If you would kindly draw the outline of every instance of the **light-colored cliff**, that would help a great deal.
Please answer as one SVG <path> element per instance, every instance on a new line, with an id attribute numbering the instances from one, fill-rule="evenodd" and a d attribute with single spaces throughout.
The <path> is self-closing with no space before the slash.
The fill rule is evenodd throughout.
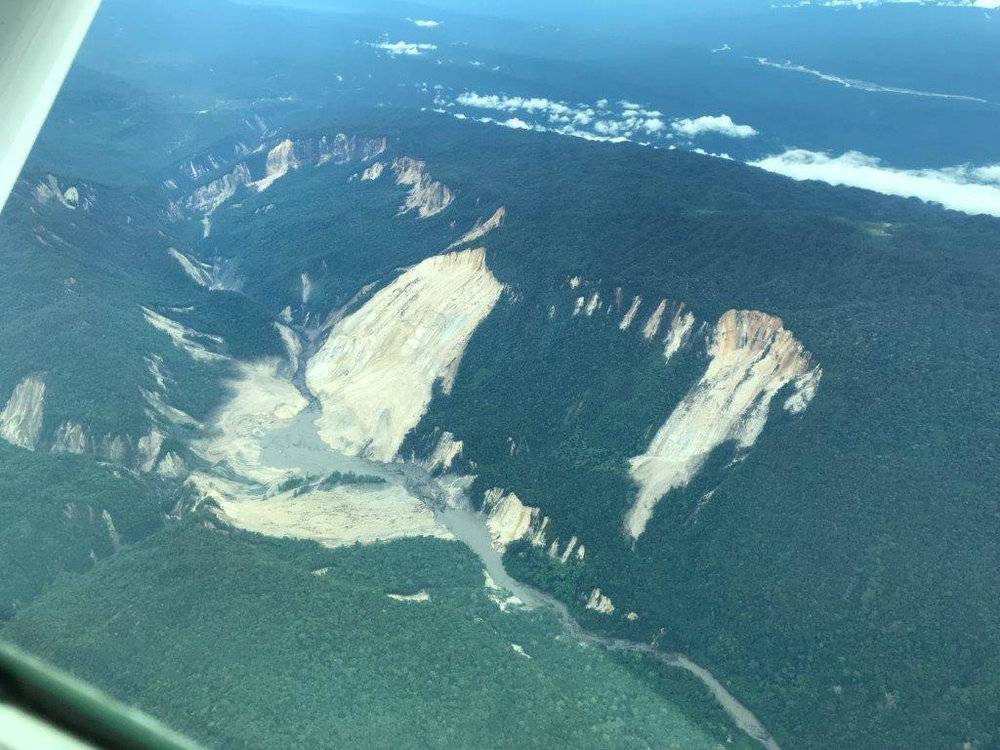
<path id="1" fill-rule="evenodd" d="M 185 207 L 190 211 L 201 213 L 203 217 L 203 237 L 207 238 L 210 233 L 212 214 L 235 195 L 239 188 L 251 184 L 252 178 L 248 168 L 242 162 L 230 172 L 196 189 L 185 201 Z"/>
<path id="2" fill-rule="evenodd" d="M 283 177 L 291 170 L 298 169 L 301 165 L 295 150 L 295 145 L 291 139 L 285 139 L 272 148 L 266 157 L 265 176 L 250 185 L 259 192 L 263 192 L 279 179 Z"/>
<path id="3" fill-rule="evenodd" d="M 13 391 L 0 415 L 0 437 L 14 445 L 31 450 L 37 446 L 41 432 L 43 421 L 44 398 L 46 387 L 45 382 L 38 376 L 30 376 L 23 379 L 14 387 Z"/>
<path id="4" fill-rule="evenodd" d="M 373 163 L 362 172 L 360 179 L 363 181 L 373 181 L 378 179 L 383 173 L 385 166 L 384 162 L 379 161 Z"/>
<path id="5" fill-rule="evenodd" d="M 289 327 L 275 321 L 274 326 L 280 336 L 285 347 L 289 363 L 289 372 L 293 374 L 297 372 L 299 368 L 300 360 L 303 350 L 303 343 L 297 334 Z"/>
<path id="6" fill-rule="evenodd" d="M 683 304 L 674 313 L 671 320 L 670 328 L 665 340 L 664 357 L 669 360 L 680 348 L 686 344 L 690 337 L 696 321 L 692 313 L 683 311 Z"/>
<path id="7" fill-rule="evenodd" d="M 323 410 L 316 423 L 323 440 L 337 451 L 384 461 L 393 460 L 406 434 L 419 422 L 432 397 L 435 383 L 440 383 L 444 393 L 449 394 L 463 354 L 474 331 L 496 304 L 503 288 L 485 265 L 485 251 L 479 248 L 432 257 L 414 266 L 376 294 L 356 312 L 339 321 L 306 367 L 306 384 L 317 397 Z"/>
<path id="8" fill-rule="evenodd" d="M 74 421 L 69 420 L 61 424 L 56 431 L 51 450 L 56 453 L 85 454 L 89 449 L 89 439 L 82 425 Z"/>
<path id="9" fill-rule="evenodd" d="M 428 218 L 439 213 L 449 206 L 454 198 L 452 191 L 446 186 L 432 178 L 426 170 L 426 163 L 408 157 L 400 157 L 393 161 L 392 168 L 396 175 L 396 184 L 411 187 L 399 211 L 400 214 L 415 210 L 420 218 Z"/>
<path id="10" fill-rule="evenodd" d="M 543 546 L 545 542 L 545 531 L 550 519 L 542 516 L 538 508 L 525 505 L 515 493 L 505 493 L 501 488 L 491 488 L 484 493 L 483 504 L 483 512 L 486 516 L 486 523 L 494 549 L 504 552 L 509 544 L 526 538 L 535 546 Z"/>
<path id="11" fill-rule="evenodd" d="M 656 434 L 645 453 L 630 459 L 630 472 L 639 489 L 633 506 L 625 517 L 625 530 L 634 540 L 642 534 L 658 501 L 671 490 L 685 486 L 701 468 L 713 449 L 728 441 L 734 441 L 742 450 L 751 447 L 764 428 L 771 401 L 776 393 L 787 384 L 801 382 L 800 378 L 814 369 L 809 355 L 778 318 L 760 312 L 730 310 L 721 317 L 715 327 L 709 351 L 710 362 L 701 379 L 676 407 Z"/>
<path id="12" fill-rule="evenodd" d="M 650 316 L 647 320 L 643 328 L 643 337 L 648 340 L 654 338 L 658 332 L 660 327 L 662 318 L 666 308 L 666 300 L 661 300 Z"/>
<path id="13" fill-rule="evenodd" d="M 599 587 L 592 590 L 585 607 L 588 609 L 601 614 L 609 615 L 614 613 L 615 607 L 610 598 L 603 594 Z"/>
<path id="14" fill-rule="evenodd" d="M 627 331 L 631 325 L 636 316 L 642 301 L 640 296 L 636 295 L 633 299 L 629 308 L 619 324 L 619 329 L 623 331 Z"/>
<path id="15" fill-rule="evenodd" d="M 506 216 L 506 211 L 505 207 L 501 206 L 486 220 L 477 220 L 473 227 L 461 237 L 448 247 L 449 250 L 463 245 L 472 243 L 477 241 L 488 234 L 495 229 L 501 226 Z"/>
<path id="16" fill-rule="evenodd" d="M 433 473 L 438 470 L 446 472 L 450 470 L 453 462 L 457 457 L 461 456 L 464 447 L 462 440 L 455 440 L 454 435 L 450 432 L 442 432 L 434 451 L 427 462 L 428 470 Z"/>
<path id="17" fill-rule="evenodd" d="M 166 334 L 175 346 L 189 354 L 193 359 L 203 362 L 219 362 L 227 360 L 226 356 L 213 351 L 208 347 L 220 345 L 224 343 L 220 337 L 196 331 L 143 306 L 142 310 L 146 320 L 150 325 Z"/>

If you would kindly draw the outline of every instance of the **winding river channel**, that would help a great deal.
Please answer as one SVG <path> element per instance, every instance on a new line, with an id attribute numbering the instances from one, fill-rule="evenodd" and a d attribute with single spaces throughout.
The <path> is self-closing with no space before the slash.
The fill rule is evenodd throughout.
<path id="1" fill-rule="evenodd" d="M 474 511 L 457 477 L 432 476 L 423 465 L 413 462 L 382 463 L 334 452 L 319 437 L 314 422 L 319 410 L 314 404 L 285 425 L 271 430 L 264 436 L 262 462 L 268 465 L 316 475 L 337 471 L 379 476 L 402 487 L 429 507 L 440 523 L 477 556 L 495 583 L 520 599 L 526 606 L 544 608 L 555 614 L 567 636 L 579 642 L 613 651 L 640 653 L 672 668 L 683 669 L 698 678 L 709 690 L 734 723 L 768 750 L 780 750 L 779 745 L 755 715 L 729 692 L 711 673 L 682 654 L 662 651 L 649 644 L 605 636 L 586 630 L 578 623 L 564 603 L 536 588 L 514 579 L 504 568 L 502 556 L 493 546 L 483 515 Z"/>

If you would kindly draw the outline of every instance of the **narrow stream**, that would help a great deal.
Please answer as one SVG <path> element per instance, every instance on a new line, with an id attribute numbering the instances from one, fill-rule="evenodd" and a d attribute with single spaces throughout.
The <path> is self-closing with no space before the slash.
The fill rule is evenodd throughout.
<path id="1" fill-rule="evenodd" d="M 272 430 L 264 438 L 262 460 L 265 464 L 320 476 L 337 471 L 380 476 L 404 488 L 427 505 L 443 525 L 478 557 L 494 582 L 517 597 L 528 606 L 546 608 L 557 616 L 566 634 L 575 640 L 611 651 L 641 653 L 669 667 L 683 669 L 698 678 L 709 690 L 734 723 L 768 750 L 780 750 L 779 746 L 756 716 L 733 696 L 711 673 L 682 654 L 663 652 L 648 644 L 599 635 L 586 630 L 577 622 L 566 605 L 542 591 L 515 579 L 504 568 L 502 555 L 493 548 L 483 515 L 473 511 L 465 492 L 447 477 L 434 477 L 420 464 L 409 462 L 380 463 L 358 457 L 342 455 L 331 450 L 320 438 L 314 424 L 318 411 L 314 404 L 287 424 Z"/>

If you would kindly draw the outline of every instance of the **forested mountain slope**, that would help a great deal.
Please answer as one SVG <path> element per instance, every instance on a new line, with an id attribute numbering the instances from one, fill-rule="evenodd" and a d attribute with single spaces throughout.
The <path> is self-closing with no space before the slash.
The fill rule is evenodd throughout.
<path id="1" fill-rule="evenodd" d="M 294 81 L 315 95 L 283 102 L 272 80 L 219 51 L 218 80 L 170 98 L 185 73 L 213 59 L 204 46 L 127 71 L 117 61 L 76 71 L 0 222 L 0 282 L 8 299 L 0 332 L 0 458 L 13 525 L 0 541 L 0 558 L 18 582 L 2 591 L 3 633 L 214 745 L 386 743 L 402 735 L 421 746 L 567 744 L 582 746 L 755 746 L 686 674 L 647 659 L 571 642 L 549 610 L 527 607 L 488 574 L 491 554 L 515 577 L 557 598 L 587 630 L 691 657 L 730 690 L 785 748 L 991 748 L 999 741 L 997 604 L 1000 393 L 994 332 L 1000 328 L 1000 221 L 863 191 L 794 181 L 709 155 L 495 127 L 413 107 L 387 66 L 366 84 L 354 38 L 373 22 L 364 15 L 337 32 L 337 56 L 303 41 Z M 464 548 L 453 515 L 469 509 L 488 549 Z M 344 64 L 350 95 L 329 74 L 330 57 Z M 206 14 L 245 14 L 218 2 Z M 107 31 L 88 53 L 99 62 Z"/>

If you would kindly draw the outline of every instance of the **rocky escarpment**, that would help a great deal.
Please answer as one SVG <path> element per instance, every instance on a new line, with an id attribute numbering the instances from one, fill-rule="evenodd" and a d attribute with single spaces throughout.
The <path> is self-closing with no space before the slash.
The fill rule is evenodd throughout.
<path id="1" fill-rule="evenodd" d="M 37 376 L 29 376 L 20 381 L 14 388 L 0 415 L 0 436 L 12 444 L 23 448 L 34 449 L 38 443 L 42 428 L 45 391 L 46 387 L 44 380 Z"/>
<path id="2" fill-rule="evenodd" d="M 480 248 L 436 256 L 417 264 L 371 298 L 359 310 L 338 322 L 306 368 L 306 383 L 323 408 L 317 423 L 321 437 L 337 451 L 388 462 L 394 458 L 406 434 L 418 423 L 431 400 L 436 382 L 444 394 L 450 393 L 457 370 L 470 337 L 498 301 L 503 288 L 486 266 L 485 250 Z"/>
<path id="3" fill-rule="evenodd" d="M 668 363 L 683 349 L 709 358 L 705 373 L 670 413 L 644 452 L 629 459 L 630 474 L 639 491 L 624 521 L 625 533 L 634 540 L 642 534 L 659 500 L 672 490 L 687 486 L 717 447 L 732 442 L 740 452 L 750 450 L 766 425 L 771 403 L 776 394 L 786 388 L 790 390 L 781 407 L 794 415 L 805 410 L 816 393 L 823 371 L 778 317 L 754 310 L 729 310 L 713 325 L 697 319 L 684 303 L 663 299 L 646 302 L 640 294 L 628 297 L 620 287 L 603 296 L 600 286 L 575 275 L 566 280 L 565 288 L 572 295 L 570 303 L 550 307 L 550 320 L 564 315 L 580 320 L 601 315 L 612 319 L 623 334 L 637 335 L 651 345 L 661 346 L 664 360 Z"/>
<path id="4" fill-rule="evenodd" d="M 549 541 L 547 535 L 549 531 L 550 519 L 541 512 L 539 508 L 525 505 L 515 493 L 505 491 L 499 488 L 491 488 L 484 493 L 482 510 L 486 518 L 486 524 L 494 549 L 503 553 L 511 543 L 525 539 L 533 546 L 545 550 L 549 557 L 566 563 L 573 559 L 580 561 L 585 559 L 586 549 L 576 536 L 571 536 L 563 545 L 558 537 Z"/>
<path id="5" fill-rule="evenodd" d="M 454 199 L 454 195 L 448 187 L 433 179 L 427 170 L 425 162 L 405 156 L 395 159 L 392 163 L 392 168 L 396 176 L 396 184 L 410 187 L 402 206 L 398 209 L 400 214 L 415 210 L 421 219 L 429 218 L 441 212 L 449 206 Z"/>
<path id="6" fill-rule="evenodd" d="M 502 225 L 506 217 L 506 208 L 501 206 L 488 218 L 484 220 L 477 220 L 472 228 L 447 248 L 450 250 L 468 244 L 475 242 L 483 238 L 488 234 Z"/>
<path id="7" fill-rule="evenodd" d="M 151 422 L 148 431 L 137 439 L 125 434 L 109 434 L 92 436 L 84 425 L 74 420 L 65 420 L 49 434 L 43 434 L 46 388 L 46 381 L 40 376 L 29 376 L 20 381 L 15 387 L 0 414 L 0 438 L 15 446 L 29 450 L 49 450 L 53 452 L 79 455 L 90 454 L 100 459 L 146 473 L 160 470 L 163 458 L 168 461 L 166 475 L 174 475 L 182 461 L 176 454 L 162 455 L 165 433 Z"/>
<path id="8" fill-rule="evenodd" d="M 341 133 L 331 137 L 296 139 L 286 138 L 276 143 L 264 141 L 252 148 L 241 143 L 234 146 L 234 160 L 224 167 L 226 160 L 210 155 L 196 164 L 191 160 L 183 170 L 185 175 L 196 183 L 211 175 L 217 176 L 198 186 L 185 198 L 172 200 L 167 209 L 167 215 L 176 220 L 182 219 L 186 213 L 200 215 L 205 239 L 210 235 L 212 215 L 244 189 L 263 193 L 290 172 L 306 167 L 320 167 L 327 164 L 341 164 L 351 161 L 368 161 L 383 153 L 387 146 L 387 139 L 350 136 Z M 263 174 L 255 179 L 249 164 L 265 152 Z M 174 179 L 163 183 L 169 191 L 179 189 Z M 230 170 L 219 175 L 222 169 Z"/>
<path id="9" fill-rule="evenodd" d="M 743 451 L 753 446 L 765 426 L 772 398 L 789 383 L 796 391 L 785 403 L 786 410 L 801 411 L 809 402 L 821 373 L 800 342 L 784 327 L 780 319 L 758 311 L 730 310 L 719 319 L 713 331 L 709 351 L 710 360 L 707 369 L 695 386 L 673 410 L 644 453 L 631 459 L 630 472 L 640 490 L 625 519 L 625 530 L 634 540 L 642 534 L 658 501 L 671 490 L 685 486 L 701 468 L 714 449 L 731 440 Z"/>

